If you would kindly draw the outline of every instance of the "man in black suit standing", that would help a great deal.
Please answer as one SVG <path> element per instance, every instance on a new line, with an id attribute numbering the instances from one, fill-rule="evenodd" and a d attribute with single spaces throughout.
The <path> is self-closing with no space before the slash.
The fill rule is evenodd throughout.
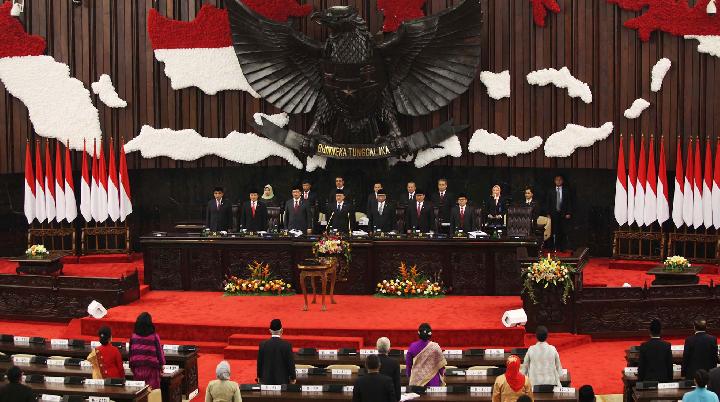
<path id="1" fill-rule="evenodd" d="M 306 179 L 302 181 L 302 192 L 301 197 L 304 202 L 308 203 L 312 206 L 317 206 L 317 196 L 316 192 L 312 189 L 312 185 L 310 180 Z"/>
<path id="2" fill-rule="evenodd" d="M 534 197 L 534 192 L 531 186 L 526 186 L 524 190 L 524 197 L 523 202 L 518 206 L 530 207 L 532 212 L 531 213 L 532 220 L 533 226 L 537 225 L 537 219 L 540 213 L 540 206 L 538 202 Z"/>
<path id="3" fill-rule="evenodd" d="M 232 207 L 231 203 L 224 200 L 224 189 L 221 187 L 215 187 L 213 194 L 214 198 L 208 202 L 206 214 L 206 220 L 205 224 L 208 229 L 214 232 L 228 231 L 232 224 Z"/>
<path id="4" fill-rule="evenodd" d="M 271 338 L 261 343 L 259 348 L 257 362 L 257 382 L 261 384 L 272 385 L 283 385 L 296 382 L 296 377 L 294 357 L 291 344 L 281 338 L 283 330 L 281 321 L 278 319 L 272 319 L 270 327 Z"/>
<path id="5" fill-rule="evenodd" d="M 405 206 L 411 205 L 415 202 L 416 188 L 416 183 L 413 181 L 408 182 L 406 187 L 406 191 L 403 197 L 402 195 L 398 201 L 400 206 Z"/>
<path id="6" fill-rule="evenodd" d="M 366 210 L 368 216 L 373 209 L 374 209 L 377 202 L 378 195 L 378 191 L 383 188 L 382 184 L 379 182 L 377 182 L 373 184 L 373 192 L 368 195 Z"/>
<path id="7" fill-rule="evenodd" d="M 431 194 L 430 200 L 432 204 L 438 208 L 438 215 L 440 228 L 439 231 L 447 234 L 451 231 L 450 220 L 450 214 L 453 206 L 455 206 L 456 199 L 453 194 L 448 191 L 448 186 L 447 179 L 442 178 L 437 181 L 437 190 Z"/>
<path id="8" fill-rule="evenodd" d="M 653 319 L 650 325 L 650 331 L 651 339 L 643 343 L 639 349 L 638 381 L 647 381 L 670 382 L 673 380 L 673 361 L 672 357 L 671 344 L 661 339 L 661 322 L 657 319 Z"/>
<path id="9" fill-rule="evenodd" d="M 382 337 L 377 340 L 376 344 L 378 352 L 378 356 L 380 363 L 380 374 L 385 375 L 392 379 L 394 388 L 395 397 L 398 402 L 401 398 L 400 367 L 399 362 L 396 360 L 388 356 L 389 351 L 391 346 L 390 341 L 387 337 Z"/>
<path id="10" fill-rule="evenodd" d="M 311 235 L 313 220 L 309 202 L 303 202 L 300 186 L 294 186 L 292 190 L 292 198 L 284 203 L 285 205 L 283 213 L 284 215 L 283 219 L 286 229 L 291 230 L 298 230 Z"/>
<path id="11" fill-rule="evenodd" d="M 329 204 L 326 213 L 328 230 L 335 230 L 342 233 L 349 233 L 354 228 L 355 214 L 351 204 L 345 200 L 344 190 L 337 189 L 334 202 Z"/>
<path id="12" fill-rule="evenodd" d="M 367 375 L 362 376 L 357 379 L 354 385 L 352 402 L 397 402 L 398 400 L 395 394 L 392 379 L 384 375 L 379 373 L 380 365 L 379 359 L 377 355 L 369 355 L 366 360 Z"/>
<path id="13" fill-rule="evenodd" d="M 405 219 L 406 229 L 408 233 L 418 230 L 423 233 L 434 231 L 434 207 L 425 201 L 425 195 L 424 191 L 418 189 L 415 192 L 416 201 L 408 205 L 405 211 Z"/>
<path id="14" fill-rule="evenodd" d="M 32 389 L 26 385 L 21 383 L 23 372 L 18 366 L 11 366 L 7 371 L 6 375 L 9 383 L 0 388 L 0 401 L 5 402 L 35 402 L 37 399 Z"/>
<path id="15" fill-rule="evenodd" d="M 551 239 L 553 239 L 553 246 L 555 250 L 564 250 L 570 248 L 568 240 L 568 233 L 570 229 L 574 211 L 574 198 L 572 193 L 568 187 L 564 185 L 564 177 L 558 174 L 554 178 L 554 188 L 548 192 L 545 206 L 549 211 L 551 222 Z"/>
<path id="16" fill-rule="evenodd" d="M 684 345 L 681 374 L 685 378 L 689 380 L 694 379 L 695 372 L 701 369 L 708 371 L 715 368 L 718 363 L 718 351 L 717 338 L 706 333 L 706 319 L 698 318 L 694 323 L 695 334 L 687 338 Z"/>
<path id="17" fill-rule="evenodd" d="M 344 178 L 341 176 L 337 176 L 335 179 L 335 188 L 332 189 L 329 194 L 327 204 L 327 209 L 331 208 L 331 205 L 335 203 L 337 191 L 340 190 L 344 193 L 344 202 L 351 205 L 355 202 L 348 188 L 346 188 Z M 362 207 L 362 205 L 359 206 Z"/>
<path id="18" fill-rule="evenodd" d="M 368 211 L 369 225 L 370 230 L 373 231 L 379 230 L 385 233 L 389 232 L 395 229 L 395 209 L 390 207 L 384 189 L 381 188 L 376 191 L 377 195 L 377 201 L 372 205 Z"/>
<path id="19" fill-rule="evenodd" d="M 459 194 L 457 201 L 458 205 L 454 206 L 451 211 L 450 217 L 451 233 L 453 234 L 459 230 L 463 230 L 465 233 L 475 231 L 478 229 L 475 224 L 475 218 L 474 220 L 475 210 L 473 207 L 468 205 L 468 197 L 464 194 Z"/>
<path id="20" fill-rule="evenodd" d="M 267 231 L 268 221 L 268 217 L 267 208 L 264 203 L 260 202 L 259 203 L 257 190 L 251 190 L 249 196 L 249 200 L 244 203 L 241 209 L 241 214 L 240 227 L 250 232 Z"/>

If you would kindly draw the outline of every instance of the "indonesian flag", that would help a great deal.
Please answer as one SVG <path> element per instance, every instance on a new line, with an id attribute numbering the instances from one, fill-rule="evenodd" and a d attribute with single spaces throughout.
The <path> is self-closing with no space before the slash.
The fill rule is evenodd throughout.
<path id="1" fill-rule="evenodd" d="M 659 165 L 657 183 L 657 199 L 656 206 L 657 222 L 661 225 L 669 219 L 670 215 L 669 205 L 668 186 L 667 178 L 666 157 L 663 140 L 661 137 L 660 144 Z"/>
<path id="2" fill-rule="evenodd" d="M 81 174 L 81 193 L 80 212 L 86 222 L 90 222 L 93 218 L 92 207 L 92 190 L 91 192 L 92 185 L 91 183 L 92 179 L 88 170 L 87 153 L 85 143 L 83 146 L 83 152 Z"/>
<path id="3" fill-rule="evenodd" d="M 58 222 L 65 220 L 66 216 L 64 183 L 63 176 L 63 171 L 62 156 L 59 141 L 56 141 L 55 166 L 55 184 L 56 218 Z"/>
<path id="4" fill-rule="evenodd" d="M 99 146 L 100 149 L 98 179 L 98 188 L 97 207 L 98 215 L 96 219 L 99 222 L 105 222 L 108 217 L 108 178 L 105 165 L 104 153 L 102 143 Z"/>
<path id="5" fill-rule="evenodd" d="M 97 151 L 97 145 L 94 141 L 93 148 L 93 156 L 91 173 L 90 190 L 90 194 L 91 216 L 95 221 L 99 221 L 99 213 L 98 209 L 99 203 L 99 196 L 98 192 L 99 182 L 98 178 L 99 174 L 98 170 Z"/>
<path id="6" fill-rule="evenodd" d="M 635 221 L 634 209 L 635 191 L 637 178 L 636 169 L 636 162 L 634 142 L 634 137 L 630 136 L 629 144 L 628 167 L 628 179 L 627 186 L 628 190 L 627 197 L 628 201 L 627 214 L 627 220 L 629 226 Z"/>
<path id="7" fill-rule="evenodd" d="M 107 183 L 108 199 L 108 212 L 110 219 L 114 222 L 118 220 L 119 216 L 118 182 L 118 178 L 115 160 L 113 142 L 111 139 L 110 144 L 109 166 Z"/>
<path id="8" fill-rule="evenodd" d="M 657 219 L 657 214 L 656 209 L 657 205 L 657 178 L 654 154 L 654 137 L 651 137 L 649 145 L 648 154 L 647 177 L 645 190 L 644 213 L 644 222 L 646 226 L 651 226 Z"/>
<path id="9" fill-rule="evenodd" d="M 702 205 L 703 199 L 702 191 L 703 187 L 702 181 L 702 162 L 700 152 L 700 143 L 699 138 L 695 142 L 696 147 L 695 149 L 694 180 L 693 211 L 693 227 L 696 229 L 703 225 L 703 209 Z"/>
<path id="10" fill-rule="evenodd" d="M 35 182 L 32 164 L 31 151 L 30 153 L 29 140 L 26 143 L 25 169 L 24 190 L 24 213 L 30 225 L 35 218 Z"/>
<path id="11" fill-rule="evenodd" d="M 148 33 L 155 57 L 160 62 L 165 63 L 165 73 L 170 79 L 172 88 L 175 90 L 195 86 L 211 96 L 222 90 L 240 90 L 249 92 L 254 98 L 259 98 L 258 94 L 251 88 L 242 72 L 240 64 L 234 50 L 227 11 L 208 4 L 204 4 L 193 21 L 188 22 L 172 20 L 161 15 L 152 7 L 148 13 Z"/>
<path id="12" fill-rule="evenodd" d="M 716 229 L 720 229 L 720 150 L 716 144 L 716 150 L 714 170 L 712 190 L 712 201 L 713 221 L 713 225 Z M 718 140 L 718 145 L 720 145 L 720 137 Z"/>
<path id="13" fill-rule="evenodd" d="M 44 180 L 42 166 L 42 161 L 40 151 L 40 142 L 39 139 L 36 143 L 35 168 L 35 216 L 40 223 L 46 220 L 45 201 Z"/>
<path id="14" fill-rule="evenodd" d="M 125 221 L 126 217 L 133 211 L 132 206 L 129 180 L 124 144 L 120 150 L 119 173 L 119 180 L 120 188 L 119 186 L 120 210 L 120 220 Z"/>
<path id="15" fill-rule="evenodd" d="M 694 173 L 694 162 L 692 138 L 691 137 L 688 146 L 684 183 L 683 198 L 683 220 L 688 227 L 692 226 L 693 222 Z"/>
<path id="16" fill-rule="evenodd" d="M 645 225 L 644 218 L 645 188 L 646 184 L 646 172 L 647 166 L 646 161 L 644 136 L 641 136 L 640 145 L 640 154 L 638 164 L 638 168 L 637 183 L 635 191 L 635 201 L 634 210 L 635 220 L 639 227 Z"/>
<path id="17" fill-rule="evenodd" d="M 69 143 L 65 148 L 65 210 L 66 220 L 71 224 L 77 216 L 77 207 L 74 189 L 74 183 L 70 155 Z M 86 154 L 83 150 L 83 160 L 85 161 Z M 86 165 L 84 162 L 85 173 L 87 173 Z"/>
<path id="18" fill-rule="evenodd" d="M 683 215 L 683 192 L 684 178 L 681 145 L 681 140 L 679 136 L 677 139 L 676 164 L 675 173 L 673 202 L 672 217 L 674 225 L 678 228 L 682 226 L 684 222 Z"/>
<path id="19" fill-rule="evenodd" d="M 703 197 L 702 201 L 703 211 L 703 222 L 706 228 L 710 228 L 713 224 L 712 194 L 713 171 L 712 160 L 712 153 L 709 139 L 706 143 L 705 164 L 703 187 Z"/>
<path id="20" fill-rule="evenodd" d="M 618 225 L 623 226 L 627 221 L 627 206 L 628 208 L 627 200 L 628 196 L 627 191 L 627 174 L 625 168 L 623 138 L 621 135 L 618 151 L 617 173 L 616 184 L 615 201 L 614 214 Z"/>
<path id="21" fill-rule="evenodd" d="M 46 159 L 45 193 L 46 213 L 48 223 L 55 219 L 55 184 L 53 176 L 53 172 L 52 161 L 51 162 L 49 147 L 50 149 L 49 141 L 46 141 L 46 145 L 45 149 Z"/>

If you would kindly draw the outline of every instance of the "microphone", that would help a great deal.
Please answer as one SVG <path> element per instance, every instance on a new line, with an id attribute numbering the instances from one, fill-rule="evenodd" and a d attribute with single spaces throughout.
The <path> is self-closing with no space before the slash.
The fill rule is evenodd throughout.
<path id="1" fill-rule="evenodd" d="M 348 211 L 347 215 L 348 225 L 348 229 L 349 229 L 348 233 L 351 234 L 352 234 L 351 225 L 350 216 L 350 212 Z"/>
<path id="2" fill-rule="evenodd" d="M 325 233 L 327 233 L 330 227 L 330 223 L 332 220 L 335 211 L 333 210 L 328 220 L 327 221 L 326 227 L 325 229 Z"/>

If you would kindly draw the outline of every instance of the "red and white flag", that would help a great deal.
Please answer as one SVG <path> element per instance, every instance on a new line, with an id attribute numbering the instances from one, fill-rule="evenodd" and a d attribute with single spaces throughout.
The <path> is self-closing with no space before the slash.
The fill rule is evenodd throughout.
<path id="1" fill-rule="evenodd" d="M 635 220 L 634 210 L 635 196 L 635 188 L 637 183 L 636 162 L 634 141 L 634 137 L 631 135 L 629 140 L 628 163 L 628 177 L 627 186 L 628 190 L 627 197 L 628 201 L 627 214 L 627 220 L 629 227 Z"/>
<path id="2" fill-rule="evenodd" d="M 690 138 L 686 158 L 686 166 L 683 191 L 683 219 L 685 224 L 688 227 L 692 226 L 693 222 L 693 209 L 694 187 L 694 166 L 693 143 L 692 137 Z"/>
<path id="3" fill-rule="evenodd" d="M 55 219 L 56 214 L 55 211 L 55 182 L 53 176 L 53 168 L 49 150 L 50 146 L 49 140 L 47 140 L 45 149 L 46 158 L 45 167 L 46 165 L 45 179 L 45 192 L 46 214 L 48 222 L 50 222 Z"/>
<path id="4" fill-rule="evenodd" d="M 126 217 L 133 211 L 132 207 L 130 187 L 125 151 L 124 144 L 120 150 L 119 173 L 119 183 L 120 219 L 121 221 L 125 221 Z"/>
<path id="5" fill-rule="evenodd" d="M 42 166 L 42 162 L 40 150 L 40 142 L 39 139 L 36 143 L 35 168 L 35 216 L 40 223 L 46 220 L 45 202 L 44 179 Z"/>
<path id="6" fill-rule="evenodd" d="M 712 192 L 713 225 L 716 229 L 720 229 L 720 148 L 718 147 L 720 144 L 720 138 L 718 138 L 718 145 L 716 145 L 716 150 L 713 179 Z"/>
<path id="7" fill-rule="evenodd" d="M 645 190 L 644 215 L 644 222 L 646 226 L 651 226 L 657 219 L 657 214 L 656 210 L 657 204 L 657 178 L 654 153 L 654 137 L 651 136 L 648 152 L 647 176 Z"/>
<path id="8" fill-rule="evenodd" d="M 637 182 L 635 190 L 635 201 L 634 210 L 635 220 L 639 227 L 645 225 L 644 218 L 645 188 L 647 178 L 646 177 L 646 173 L 647 165 L 645 153 L 645 145 L 644 136 L 641 136 L 640 145 L 640 153 L 638 163 L 638 167 Z"/>
<path id="9" fill-rule="evenodd" d="M 95 221 L 99 221 L 99 192 L 98 188 L 99 186 L 99 177 L 97 155 L 97 145 L 94 140 L 93 149 L 93 154 L 91 174 L 90 191 L 90 195 L 91 213 L 92 217 Z"/>
<path id="10" fill-rule="evenodd" d="M 706 228 L 710 228 L 713 224 L 712 194 L 713 171 L 711 146 L 709 140 L 706 141 L 705 167 L 703 185 L 703 200 L 702 198 L 703 206 L 703 222 Z"/>
<path id="11" fill-rule="evenodd" d="M 696 147 L 695 148 L 694 180 L 693 211 L 693 227 L 696 229 L 703 225 L 703 199 L 702 188 L 703 190 L 702 161 L 700 151 L 700 142 L 698 137 L 695 143 Z"/>
<path id="12" fill-rule="evenodd" d="M 628 196 L 627 191 L 627 175 L 625 165 L 623 143 L 623 138 L 621 135 L 618 150 L 617 175 L 616 179 L 615 200 L 614 213 L 617 223 L 621 226 L 627 223 L 627 209 L 628 205 L 627 200 Z"/>
<path id="13" fill-rule="evenodd" d="M 117 221 L 119 217 L 118 179 L 113 142 L 111 138 L 109 149 L 110 152 L 109 157 L 109 164 L 107 185 L 108 187 L 108 215 L 113 222 Z"/>
<path id="14" fill-rule="evenodd" d="M 674 185 L 674 190 L 672 216 L 673 222 L 676 228 L 680 228 L 684 223 L 683 214 L 683 190 L 685 177 L 684 177 L 681 146 L 682 140 L 678 136 L 677 140 L 676 163 Z"/>
<path id="15" fill-rule="evenodd" d="M 108 217 L 108 178 L 105 165 L 104 150 L 102 143 L 98 145 L 100 149 L 99 154 L 100 154 L 98 163 L 99 165 L 98 180 L 98 195 L 97 199 L 98 217 L 95 219 L 99 222 L 105 222 Z"/>
<path id="16" fill-rule="evenodd" d="M 29 140 L 26 143 L 25 167 L 24 190 L 24 213 L 30 225 L 35 218 L 35 182 L 30 149 L 29 144 Z"/>
<path id="17" fill-rule="evenodd" d="M 84 140 L 81 174 L 81 193 L 80 212 L 86 222 L 90 222 L 93 218 L 92 207 L 92 179 L 88 170 L 88 165 L 86 148 L 86 144 Z"/>
<path id="18" fill-rule="evenodd" d="M 72 172 L 69 143 L 65 146 L 65 179 L 64 183 L 65 197 L 65 210 L 66 220 L 71 224 L 77 216 L 77 206 L 74 189 L 74 182 Z M 86 153 L 83 150 L 83 159 Z"/>
<path id="19" fill-rule="evenodd" d="M 670 216 L 669 201 L 667 176 L 666 157 L 663 138 L 661 136 L 660 143 L 659 163 L 657 183 L 657 201 L 656 206 L 657 222 L 661 225 L 668 220 Z"/>
<path id="20" fill-rule="evenodd" d="M 60 148 L 60 142 L 56 140 L 55 165 L 55 184 L 56 218 L 58 222 L 65 220 L 66 216 L 64 183 L 63 176 L 62 156 Z"/>

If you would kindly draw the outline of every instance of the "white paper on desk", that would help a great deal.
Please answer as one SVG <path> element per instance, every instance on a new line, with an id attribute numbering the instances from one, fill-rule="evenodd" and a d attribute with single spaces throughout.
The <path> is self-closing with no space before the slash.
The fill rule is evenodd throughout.
<path id="1" fill-rule="evenodd" d="M 302 235 L 303 233 L 302 231 L 295 229 L 293 229 L 288 232 L 288 233 L 292 235 L 294 236 L 292 237 L 298 237 Z"/>
<path id="2" fill-rule="evenodd" d="M 358 219 L 358 224 L 360 225 L 367 226 L 369 223 L 369 218 L 367 217 L 360 217 L 362 218 Z"/>
<path id="3" fill-rule="evenodd" d="M 258 231 L 257 234 L 262 236 L 263 235 L 267 234 L 267 231 Z"/>
<path id="4" fill-rule="evenodd" d="M 364 236 L 368 235 L 368 232 L 361 230 L 355 230 L 357 231 L 352 231 L 352 235 L 355 236 Z"/>
<path id="5" fill-rule="evenodd" d="M 482 231 L 474 231 L 472 232 L 468 232 L 468 234 L 469 238 L 473 239 L 479 237 L 488 236 L 488 234 Z"/>
<path id="6" fill-rule="evenodd" d="M 401 395 L 401 400 L 399 401 L 406 401 L 418 398 L 420 397 L 420 395 L 415 393 L 406 393 Z"/>
<path id="7" fill-rule="evenodd" d="M 684 349 L 684 345 L 671 345 L 671 350 L 674 351 L 683 351 Z"/>

